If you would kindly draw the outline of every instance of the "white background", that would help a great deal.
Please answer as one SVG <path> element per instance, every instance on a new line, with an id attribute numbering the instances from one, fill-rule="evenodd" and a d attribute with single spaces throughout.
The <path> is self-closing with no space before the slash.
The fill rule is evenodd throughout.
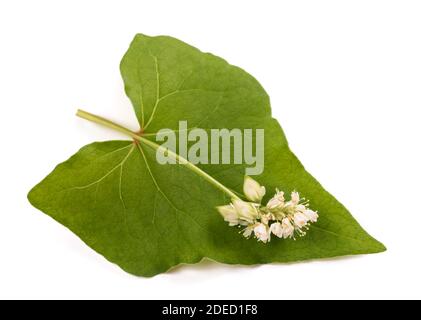
<path id="1" fill-rule="evenodd" d="M 0 131 L 1 136 L 0 223 L 0 298 L 137 298 L 141 299 L 202 298 L 236 299 L 347 298 L 421 298 L 421 212 L 420 208 L 421 66 L 421 1 L 415 1 L 170 1 L 15 1 L 0 2 Z M 201 49 L 221 56 L 252 73 L 270 93 L 274 116 L 279 119 L 295 152 L 310 172 L 350 210 L 365 229 L 389 248 L 384 254 L 283 265 L 267 265 L 255 267 L 230 267 L 209 262 L 185 267 L 148 279 L 128 275 L 91 250 L 69 231 L 29 205 L 26 199 L 27 192 L 60 162 L 66 159 L 83 145 L 94 141 L 121 137 L 117 134 L 74 117 L 76 108 L 81 107 L 135 128 L 136 122 L 119 74 L 119 62 L 136 32 L 152 35 L 166 34 L 179 38 Z"/>

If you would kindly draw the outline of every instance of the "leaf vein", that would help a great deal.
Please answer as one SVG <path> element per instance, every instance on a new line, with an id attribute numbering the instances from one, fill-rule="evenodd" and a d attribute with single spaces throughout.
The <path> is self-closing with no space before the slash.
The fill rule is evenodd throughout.
<path id="1" fill-rule="evenodd" d="M 78 186 L 62 190 L 62 191 L 81 190 L 91 187 L 100 183 L 113 173 L 113 172 L 121 167 L 127 160 L 133 151 L 134 149 L 134 147 L 132 147 L 132 148 L 121 162 L 109 171 L 103 176 L 97 180 L 93 182 L 83 186 Z"/>
<path id="2" fill-rule="evenodd" d="M 202 226 L 190 215 L 187 212 L 180 209 L 176 206 L 174 204 L 163 191 L 160 187 L 156 179 L 153 174 L 148 161 L 143 151 L 142 147 L 138 144 L 138 147 L 143 157 L 145 164 L 150 175 L 153 181 L 153 182 L 157 189 L 174 210 L 175 212 L 176 218 L 176 222 L 178 225 L 177 212 L 181 212 L 183 213 L 189 218 L 200 228 L 206 232 L 207 233 L 212 234 L 214 234 Z"/>

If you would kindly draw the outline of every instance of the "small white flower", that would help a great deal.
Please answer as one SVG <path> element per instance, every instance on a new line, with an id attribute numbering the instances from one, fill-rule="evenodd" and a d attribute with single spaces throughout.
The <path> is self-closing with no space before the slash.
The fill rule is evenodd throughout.
<path id="1" fill-rule="evenodd" d="M 291 223 L 289 219 L 288 218 L 284 218 L 282 221 L 283 236 L 285 239 L 288 238 L 292 237 L 294 234 L 294 228 Z"/>
<path id="2" fill-rule="evenodd" d="M 284 193 L 277 190 L 277 191 L 274 197 L 268 201 L 267 205 L 265 206 L 270 210 L 272 210 L 281 207 L 285 204 Z"/>
<path id="3" fill-rule="evenodd" d="M 307 209 L 307 207 L 305 205 L 301 204 L 300 204 L 296 206 L 295 209 L 297 211 L 302 212 L 304 213 Z"/>
<path id="4" fill-rule="evenodd" d="M 246 227 L 243 231 L 243 236 L 247 238 L 249 238 L 252 234 L 254 230 L 254 225 L 250 225 Z"/>
<path id="5" fill-rule="evenodd" d="M 265 187 L 261 186 L 258 182 L 248 176 L 246 176 L 244 181 L 244 185 L 243 188 L 244 194 L 247 198 L 249 200 L 253 202 L 260 203 L 262 199 L 266 192 Z"/>
<path id="6" fill-rule="evenodd" d="M 270 241 L 270 233 L 269 229 L 266 225 L 262 223 L 258 223 L 254 228 L 254 231 L 255 235 L 259 241 L 261 241 L 265 243 L 269 241 Z"/>
<path id="7" fill-rule="evenodd" d="M 314 222 L 312 223 L 317 222 L 318 218 L 319 217 L 317 212 L 313 211 L 314 210 L 307 209 L 304 213 L 309 221 Z"/>
<path id="8" fill-rule="evenodd" d="M 265 243 L 270 242 L 272 234 L 282 239 L 293 238 L 305 235 L 311 223 L 317 222 L 319 216 L 316 211 L 310 210 L 308 201 L 304 201 L 296 191 L 292 192 L 290 200 L 286 201 L 283 192 L 277 189 L 275 194 L 267 203 L 265 207 L 261 203 L 266 191 L 264 187 L 250 177 L 246 176 L 244 183 L 244 193 L 247 200 L 242 200 L 236 196 L 229 205 L 217 207 L 217 209 L 230 226 L 244 226 L 241 232 L 244 237 L 248 238 L 254 234 L 258 241 Z"/>
<path id="9" fill-rule="evenodd" d="M 275 223 L 273 223 L 270 227 L 270 231 L 275 235 L 280 238 L 284 237 L 283 236 L 283 229 L 281 223 L 277 222 Z"/>
<path id="10" fill-rule="evenodd" d="M 293 218 L 294 220 L 294 224 L 299 228 L 301 228 L 307 225 L 308 219 L 306 215 L 300 212 L 296 212 L 298 213 L 295 213 Z"/>
<path id="11" fill-rule="evenodd" d="M 216 207 L 219 212 L 223 217 L 225 221 L 229 223 L 229 226 L 235 226 L 239 224 L 239 216 L 236 210 L 232 204 L 228 205 Z"/>
<path id="12" fill-rule="evenodd" d="M 258 213 L 256 208 L 250 203 L 243 201 L 239 199 L 233 199 L 233 205 L 240 219 L 242 219 L 250 223 L 253 223 L 256 218 L 258 217 Z"/>
<path id="13" fill-rule="evenodd" d="M 271 220 L 272 216 L 269 214 L 265 214 L 267 215 L 261 215 L 260 219 L 262 223 L 268 225 L 270 220 Z"/>
<path id="14" fill-rule="evenodd" d="M 299 193 L 294 191 L 294 192 L 291 193 L 291 203 L 294 205 L 298 205 L 300 200 L 300 198 Z"/>

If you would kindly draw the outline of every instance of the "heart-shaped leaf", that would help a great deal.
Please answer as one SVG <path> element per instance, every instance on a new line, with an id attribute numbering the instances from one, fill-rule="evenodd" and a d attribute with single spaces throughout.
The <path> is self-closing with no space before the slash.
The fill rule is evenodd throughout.
<path id="1" fill-rule="evenodd" d="M 205 257 L 222 263 L 247 265 L 277 262 L 287 262 L 385 251 L 385 247 L 365 232 L 345 208 L 308 173 L 290 150 L 282 130 L 277 121 L 271 117 L 269 97 L 257 81 L 249 74 L 218 57 L 201 51 L 171 37 L 151 37 L 137 34 L 121 63 L 121 69 L 126 89 L 142 129 L 140 133 L 134 133 L 108 121 L 81 111 L 81 116 L 126 133 L 134 140 L 94 143 L 84 147 L 67 161 L 61 164 L 44 180 L 30 192 L 29 199 L 32 204 L 71 230 L 93 249 L 128 272 L 143 276 L 153 276 L 182 263 L 196 263 Z M 188 129 L 201 128 L 208 130 L 215 128 L 264 129 L 264 172 L 254 178 L 267 188 L 267 194 L 273 194 L 276 187 L 286 192 L 297 190 L 310 201 L 312 208 L 319 212 L 319 221 L 313 225 L 305 237 L 294 240 L 276 239 L 266 244 L 244 238 L 237 229 L 228 227 L 215 208 L 230 201 L 230 195 L 241 194 L 246 164 L 193 164 L 189 162 L 162 165 L 155 160 L 160 145 L 155 141 L 157 132 L 164 128 L 179 130 L 180 120 L 188 122 Z M 177 148 L 169 152 L 177 159 Z"/>

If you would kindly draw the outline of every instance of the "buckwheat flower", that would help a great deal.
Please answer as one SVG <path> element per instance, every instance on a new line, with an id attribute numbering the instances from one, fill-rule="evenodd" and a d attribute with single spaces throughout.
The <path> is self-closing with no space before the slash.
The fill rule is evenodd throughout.
<path id="1" fill-rule="evenodd" d="M 245 195 L 247 199 L 253 202 L 260 203 L 262 199 L 266 192 L 265 187 L 261 186 L 258 182 L 248 176 L 246 176 L 244 182 L 243 190 Z"/>
<path id="2" fill-rule="evenodd" d="M 295 206 L 295 210 L 303 213 L 307 210 L 307 207 L 303 204 L 299 204 Z"/>
<path id="3" fill-rule="evenodd" d="M 251 203 L 247 202 L 237 199 L 233 199 L 233 205 L 237 213 L 239 218 L 244 220 L 250 223 L 253 223 L 258 216 L 258 212 L 256 207 Z"/>
<path id="4" fill-rule="evenodd" d="M 293 220 L 294 218 L 294 223 L 298 228 L 302 228 L 307 225 L 308 220 L 309 220 L 307 216 L 304 213 L 300 212 L 296 212 L 294 215 Z"/>
<path id="5" fill-rule="evenodd" d="M 252 234 L 254 230 L 254 225 L 248 225 L 243 231 L 243 236 L 247 238 L 249 238 Z"/>
<path id="6" fill-rule="evenodd" d="M 314 223 L 317 222 L 318 218 L 319 217 L 317 212 L 316 212 L 312 210 L 308 209 L 304 211 L 304 216 L 305 214 L 307 218 L 310 222 Z"/>
<path id="7" fill-rule="evenodd" d="M 290 218 L 284 218 L 282 221 L 282 226 L 284 240 L 285 239 L 293 237 L 294 233 L 294 228 L 289 219 Z"/>
<path id="8" fill-rule="evenodd" d="M 272 216 L 269 214 L 264 214 L 260 216 L 260 219 L 262 223 L 268 225 L 270 220 L 272 219 Z"/>
<path id="9" fill-rule="evenodd" d="M 217 207 L 217 209 L 222 216 L 223 216 L 224 220 L 225 221 L 229 223 L 229 226 L 235 226 L 239 224 L 239 216 L 236 210 L 232 204 L 228 205 L 222 206 Z"/>
<path id="10" fill-rule="evenodd" d="M 270 242 L 272 234 L 277 237 L 283 239 L 293 238 L 295 240 L 297 236 L 301 237 L 305 236 L 311 225 L 309 224 L 317 222 L 319 216 L 317 212 L 309 209 L 309 202 L 300 197 L 299 193 L 295 191 L 291 193 L 290 199 L 286 200 L 283 192 L 276 189 L 275 195 L 269 200 L 265 207 L 261 202 L 266 191 L 264 187 L 251 178 L 246 176 L 244 183 L 244 191 L 246 200 L 242 200 L 236 196 L 229 205 L 216 207 L 227 223 L 231 226 L 241 226 L 245 227 L 239 232 L 246 238 L 250 238 L 253 234 L 257 240 L 266 243 Z"/>
<path id="11" fill-rule="evenodd" d="M 269 200 L 266 206 L 269 210 L 273 210 L 280 207 L 284 206 L 285 202 L 284 196 L 284 192 L 280 192 L 279 190 L 276 190 L 276 193 L 274 197 Z"/>
<path id="12" fill-rule="evenodd" d="M 270 241 L 270 232 L 268 226 L 262 223 L 258 223 L 254 228 L 254 233 L 257 239 L 265 243 L 269 241 Z"/>
<path id="13" fill-rule="evenodd" d="M 277 222 L 274 222 L 270 227 L 270 231 L 276 236 L 280 238 L 284 237 L 283 236 L 283 229 L 281 223 Z"/>
<path id="14" fill-rule="evenodd" d="M 294 192 L 291 193 L 291 203 L 294 205 L 298 205 L 300 201 L 300 198 L 299 193 L 294 191 Z"/>

